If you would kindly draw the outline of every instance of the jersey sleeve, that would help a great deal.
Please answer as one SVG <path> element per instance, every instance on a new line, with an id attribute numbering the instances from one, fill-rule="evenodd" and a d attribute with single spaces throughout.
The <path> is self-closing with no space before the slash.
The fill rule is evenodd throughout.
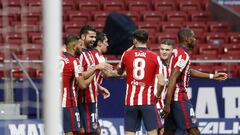
<path id="1" fill-rule="evenodd" d="M 121 57 L 121 58 L 119 66 L 118 64 L 119 68 L 124 68 L 125 67 L 124 64 L 124 60 L 126 52 L 125 51 Z"/>
<path id="2" fill-rule="evenodd" d="M 176 56 L 178 57 L 175 57 L 176 64 L 175 62 L 174 68 L 179 71 L 182 72 L 183 70 L 186 66 L 189 60 L 189 56 L 187 54 L 183 53 L 178 55 Z"/>
<path id="3" fill-rule="evenodd" d="M 75 77 L 78 77 L 82 75 L 82 73 L 83 69 L 78 60 L 74 60 L 73 63 L 74 67 L 74 71 Z"/>

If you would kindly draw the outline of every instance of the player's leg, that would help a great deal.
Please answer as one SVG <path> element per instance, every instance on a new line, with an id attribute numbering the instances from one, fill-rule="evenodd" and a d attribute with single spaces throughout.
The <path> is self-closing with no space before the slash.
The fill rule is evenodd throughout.
<path id="1" fill-rule="evenodd" d="M 137 132 L 140 128 L 141 122 L 141 117 L 139 113 L 138 112 L 138 106 L 125 106 L 124 109 L 124 121 L 125 135 L 134 135 L 136 134 L 136 130 Z"/>
<path id="2" fill-rule="evenodd" d="M 63 108 L 63 125 L 64 133 L 68 135 L 74 134 L 75 132 L 79 132 L 80 130 L 80 119 L 79 115 L 80 115 L 77 107 L 72 107 L 74 108 Z"/>
<path id="3" fill-rule="evenodd" d="M 187 131 L 190 134 L 194 135 L 198 135 L 200 133 L 198 129 L 198 123 L 194 112 L 193 107 L 190 101 L 190 100 L 186 101 L 177 101 L 172 103 L 174 109 L 170 108 L 173 110 L 173 115 L 176 122 L 177 128 L 183 130 Z"/>
<path id="4" fill-rule="evenodd" d="M 177 127 L 176 128 L 176 123 L 173 116 L 173 112 L 172 114 L 174 108 L 172 108 L 172 103 L 171 106 L 171 110 L 168 116 L 168 117 L 165 118 L 164 123 L 164 130 L 163 135 L 174 135 L 176 131 Z"/>
<path id="5" fill-rule="evenodd" d="M 143 122 L 145 127 L 147 131 L 147 134 L 150 135 L 157 135 L 157 133 L 158 129 L 162 127 L 162 124 L 159 116 L 158 113 L 157 109 L 155 105 L 142 105 L 144 106 L 140 106 L 138 107 L 142 110 L 141 111 L 143 118 Z"/>

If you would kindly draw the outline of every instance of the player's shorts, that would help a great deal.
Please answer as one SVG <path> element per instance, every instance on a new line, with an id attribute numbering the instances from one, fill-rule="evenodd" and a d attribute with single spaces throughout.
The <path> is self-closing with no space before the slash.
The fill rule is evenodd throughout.
<path id="1" fill-rule="evenodd" d="M 97 132 L 98 124 L 98 118 L 97 118 L 98 116 L 96 110 L 96 103 L 79 103 L 78 106 L 78 108 L 80 112 L 81 124 L 85 131 L 85 133 L 95 133 Z"/>
<path id="2" fill-rule="evenodd" d="M 124 123 L 125 131 L 135 132 L 139 130 L 141 125 L 141 120 L 143 120 L 144 125 L 147 131 L 149 131 L 160 128 L 162 125 L 161 126 L 161 121 L 158 114 L 157 109 L 155 105 L 139 105 L 135 106 L 125 106 L 124 109 Z"/>
<path id="3" fill-rule="evenodd" d="M 190 101 L 191 100 L 186 100 L 188 101 L 174 101 L 171 103 L 169 116 L 165 119 L 164 128 L 167 129 L 174 130 L 178 129 L 185 130 L 195 127 L 198 127 L 198 124 L 195 113 L 194 112 L 193 107 Z"/>
<path id="4" fill-rule="evenodd" d="M 62 114 L 63 120 L 63 129 L 65 133 L 70 132 L 79 132 L 80 130 L 80 115 L 77 107 L 69 108 L 65 107 L 67 108 L 63 108 L 63 116 Z"/>

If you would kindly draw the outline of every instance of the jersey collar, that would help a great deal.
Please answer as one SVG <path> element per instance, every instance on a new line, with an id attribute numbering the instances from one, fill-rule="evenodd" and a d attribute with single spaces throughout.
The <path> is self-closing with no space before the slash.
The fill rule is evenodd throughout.
<path id="1" fill-rule="evenodd" d="M 189 51 L 189 49 L 184 46 L 183 46 L 181 43 L 179 47 L 183 49 L 184 51 L 188 53 Z"/>

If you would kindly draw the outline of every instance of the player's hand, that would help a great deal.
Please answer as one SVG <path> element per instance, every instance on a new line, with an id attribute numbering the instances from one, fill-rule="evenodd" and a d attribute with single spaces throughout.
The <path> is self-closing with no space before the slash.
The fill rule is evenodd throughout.
<path id="1" fill-rule="evenodd" d="M 163 108 L 161 113 L 161 117 L 164 118 L 165 118 L 169 115 L 170 111 L 170 104 L 166 104 Z"/>
<path id="2" fill-rule="evenodd" d="M 105 62 L 104 62 L 102 63 L 101 63 L 97 65 L 96 66 L 97 69 L 102 70 L 113 70 L 113 69 L 112 65 L 109 64 Z"/>
<path id="3" fill-rule="evenodd" d="M 225 80 L 229 77 L 228 76 L 226 73 L 218 72 L 220 73 L 215 73 L 213 77 L 214 80 Z"/>
<path id="4" fill-rule="evenodd" d="M 107 90 L 109 89 L 107 89 L 103 87 L 102 87 L 100 91 L 104 99 L 106 99 L 110 97 L 110 92 Z"/>

